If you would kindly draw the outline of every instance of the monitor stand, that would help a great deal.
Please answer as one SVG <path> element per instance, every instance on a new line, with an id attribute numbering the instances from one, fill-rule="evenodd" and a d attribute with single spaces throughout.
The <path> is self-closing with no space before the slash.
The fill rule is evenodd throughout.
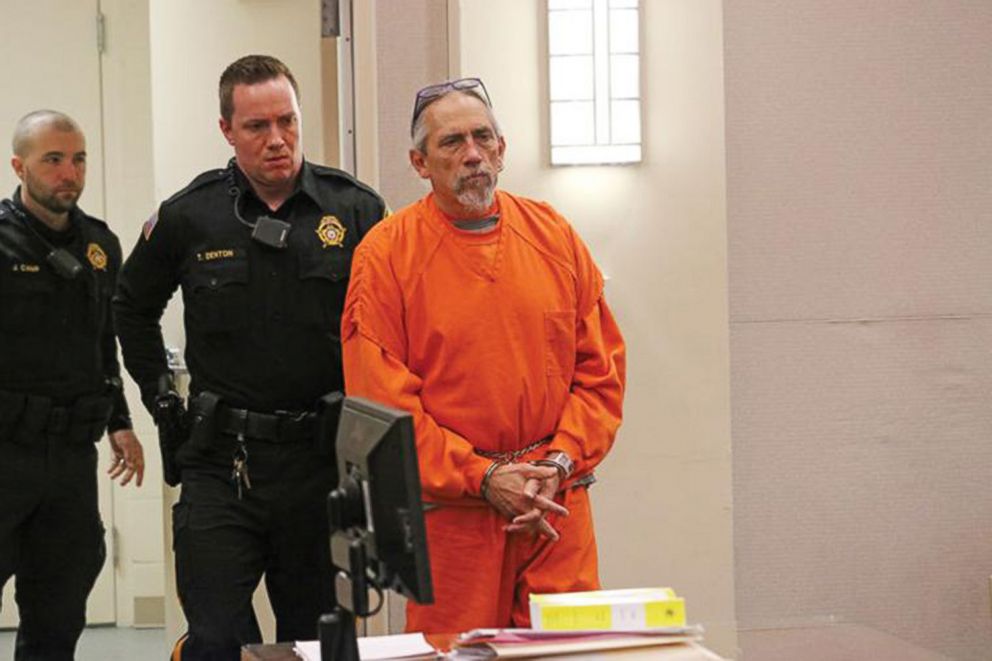
<path id="1" fill-rule="evenodd" d="M 356 624 L 356 614 L 364 617 L 369 615 L 368 593 L 369 583 L 366 578 L 367 555 L 365 549 L 365 533 L 357 529 L 352 529 L 344 533 L 336 533 L 331 536 L 331 553 L 337 564 L 346 556 L 348 571 L 340 570 L 335 577 L 335 595 L 337 603 L 331 613 L 322 615 L 318 622 L 318 628 L 322 661 L 360 661 L 357 643 Z"/>
<path id="2" fill-rule="evenodd" d="M 319 619 L 319 633 L 321 657 L 321 661 L 360 661 L 357 645 L 356 630 L 356 620 L 354 614 L 336 605 L 331 613 L 322 615 Z"/>

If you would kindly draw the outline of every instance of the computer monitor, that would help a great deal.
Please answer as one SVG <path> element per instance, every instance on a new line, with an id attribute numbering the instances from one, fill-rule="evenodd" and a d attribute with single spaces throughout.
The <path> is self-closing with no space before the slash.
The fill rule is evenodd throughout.
<path id="1" fill-rule="evenodd" d="M 346 397 L 342 405 L 336 438 L 339 485 L 328 497 L 332 562 L 338 570 L 338 599 L 342 606 L 348 607 L 347 597 L 359 604 L 365 601 L 365 581 L 378 589 L 392 589 L 420 603 L 432 603 L 433 596 L 412 415 L 359 397 Z M 342 577 L 349 583 L 346 590 L 355 593 L 342 595 L 341 584 Z M 364 571 L 359 571 L 355 564 L 365 564 Z M 359 617 L 368 614 L 354 611 Z"/>

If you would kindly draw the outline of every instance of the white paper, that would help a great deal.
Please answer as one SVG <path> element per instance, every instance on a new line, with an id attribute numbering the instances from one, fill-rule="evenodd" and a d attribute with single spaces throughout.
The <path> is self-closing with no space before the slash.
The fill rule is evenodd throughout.
<path id="1" fill-rule="evenodd" d="M 426 640 L 422 633 L 412 633 L 386 636 L 364 637 L 358 639 L 358 648 L 361 661 L 377 661 L 389 659 L 400 659 L 412 657 L 436 656 L 436 651 Z M 294 652 L 305 661 L 321 661 L 319 641 L 297 641 L 294 648 Z"/>
<path id="2" fill-rule="evenodd" d="M 305 661 L 320 661 L 321 658 L 320 651 L 319 641 L 297 641 L 294 646 L 293 650 L 296 655 Z"/>

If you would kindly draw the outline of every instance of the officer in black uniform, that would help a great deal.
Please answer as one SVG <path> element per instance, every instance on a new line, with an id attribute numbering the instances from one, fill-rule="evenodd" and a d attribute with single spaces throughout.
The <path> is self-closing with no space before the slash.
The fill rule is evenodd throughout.
<path id="1" fill-rule="evenodd" d="M 142 388 L 144 402 L 164 422 L 175 411 L 159 322 L 166 303 L 178 286 L 182 289 L 190 386 L 188 441 L 164 450 L 183 486 L 173 513 L 178 591 L 189 626 L 188 636 L 176 645 L 179 659 L 239 659 L 239 646 L 261 640 L 250 599 L 263 573 L 276 620 L 278 640 L 315 639 L 318 617 L 334 605 L 327 535 L 326 496 L 336 483 L 335 460 L 329 446 L 337 422 L 332 403 L 343 387 L 339 330 L 353 250 L 363 235 L 386 214 L 384 202 L 374 191 L 343 172 L 303 161 L 296 82 L 286 66 L 270 56 L 241 57 L 227 68 L 220 79 L 221 129 L 236 155 L 225 168 L 208 171 L 161 205 L 123 267 L 115 307 L 126 367 Z"/>
<path id="2" fill-rule="evenodd" d="M 60 112 L 36 111 L 20 119 L 14 134 L 12 165 L 21 182 L 11 199 L 0 200 L 0 431 L 0 589 L 13 574 L 20 618 L 14 659 L 71 660 L 85 621 L 86 600 L 105 559 L 104 530 L 98 509 L 95 444 L 108 430 L 113 452 L 112 477 L 140 485 L 144 469 L 141 445 L 133 434 L 128 408 L 122 391 L 110 303 L 122 255 L 118 239 L 103 222 L 83 213 L 76 205 L 85 183 L 85 139 L 76 122 Z"/>

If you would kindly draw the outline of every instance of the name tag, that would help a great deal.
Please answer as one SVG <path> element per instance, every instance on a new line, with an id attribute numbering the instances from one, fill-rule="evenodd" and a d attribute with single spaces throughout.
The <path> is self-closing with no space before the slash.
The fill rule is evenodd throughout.
<path id="1" fill-rule="evenodd" d="M 220 259 L 228 259 L 233 258 L 237 255 L 234 249 L 220 249 L 214 250 L 200 252 L 196 253 L 197 261 L 202 262 L 212 261 Z"/>

